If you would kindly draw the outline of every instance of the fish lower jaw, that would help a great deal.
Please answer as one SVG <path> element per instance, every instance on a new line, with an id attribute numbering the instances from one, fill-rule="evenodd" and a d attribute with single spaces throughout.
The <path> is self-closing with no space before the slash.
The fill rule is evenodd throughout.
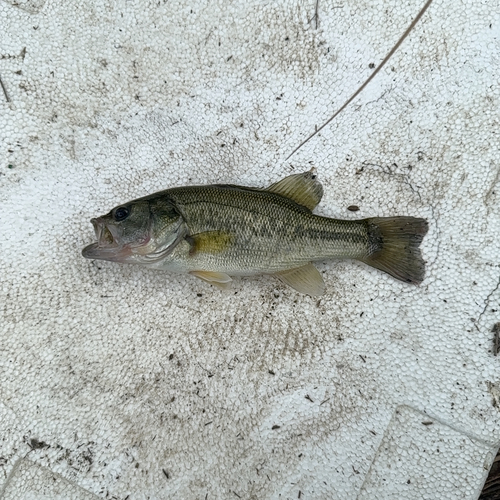
<path id="1" fill-rule="evenodd" d="M 84 258 L 90 259 L 105 260 L 109 261 L 126 263 L 127 262 L 131 262 L 131 250 L 127 247 L 109 246 L 101 247 L 98 243 L 94 243 L 87 246 L 82 250 L 82 254 Z"/>

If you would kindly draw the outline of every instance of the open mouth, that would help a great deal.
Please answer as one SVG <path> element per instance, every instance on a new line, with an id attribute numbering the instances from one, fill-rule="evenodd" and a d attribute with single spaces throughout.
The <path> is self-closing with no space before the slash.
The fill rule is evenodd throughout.
<path id="1" fill-rule="evenodd" d="M 82 254 L 85 258 L 92 259 L 97 259 L 115 261 L 122 261 L 130 255 L 130 249 L 123 245 L 119 245 L 111 231 L 100 217 L 96 219 L 90 219 L 95 231 L 97 242 L 87 246 L 82 250 Z"/>
<path id="2" fill-rule="evenodd" d="M 93 224 L 96 235 L 97 240 L 97 244 L 100 248 L 104 247 L 117 246 L 114 238 L 111 232 L 105 224 L 101 220 L 97 219 L 91 219 L 91 223 Z"/>

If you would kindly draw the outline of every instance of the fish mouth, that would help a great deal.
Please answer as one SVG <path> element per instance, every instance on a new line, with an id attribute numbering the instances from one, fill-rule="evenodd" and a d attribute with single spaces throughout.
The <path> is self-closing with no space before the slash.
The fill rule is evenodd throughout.
<path id="1" fill-rule="evenodd" d="M 117 246 L 114 238 L 111 232 L 108 227 L 94 219 L 92 219 L 91 222 L 94 226 L 99 247 L 104 247 Z"/>
<path id="2" fill-rule="evenodd" d="M 132 254 L 129 246 L 120 245 L 110 229 L 106 224 L 103 219 L 99 217 L 100 218 L 94 218 L 90 221 L 94 227 L 97 241 L 85 247 L 82 251 L 83 257 L 90 259 L 95 259 L 117 261 L 123 261 Z"/>

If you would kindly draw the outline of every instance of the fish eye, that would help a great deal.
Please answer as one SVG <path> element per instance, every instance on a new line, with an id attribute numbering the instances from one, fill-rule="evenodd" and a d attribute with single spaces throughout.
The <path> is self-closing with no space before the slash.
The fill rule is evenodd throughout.
<path id="1" fill-rule="evenodd" d="M 116 209 L 114 213 L 114 219 L 117 221 L 122 221 L 128 217 L 130 213 L 129 209 L 125 207 L 120 207 Z"/>

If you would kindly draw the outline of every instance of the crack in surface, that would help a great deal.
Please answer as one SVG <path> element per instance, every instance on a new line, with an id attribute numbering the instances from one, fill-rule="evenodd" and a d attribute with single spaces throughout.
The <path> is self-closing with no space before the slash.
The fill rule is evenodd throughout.
<path id="1" fill-rule="evenodd" d="M 492 295 L 499 289 L 500 285 L 500 276 L 495 287 L 487 296 L 485 300 L 485 305 L 482 311 L 479 315 L 475 322 L 477 324 L 478 324 L 485 312 L 489 305 L 489 302 Z"/>
<path id="2" fill-rule="evenodd" d="M 500 168 L 498 168 L 495 176 L 493 180 L 489 189 L 485 195 L 484 200 L 484 202 L 487 208 L 488 214 L 490 208 L 489 204 L 489 200 L 494 191 L 495 188 L 500 179 Z"/>

